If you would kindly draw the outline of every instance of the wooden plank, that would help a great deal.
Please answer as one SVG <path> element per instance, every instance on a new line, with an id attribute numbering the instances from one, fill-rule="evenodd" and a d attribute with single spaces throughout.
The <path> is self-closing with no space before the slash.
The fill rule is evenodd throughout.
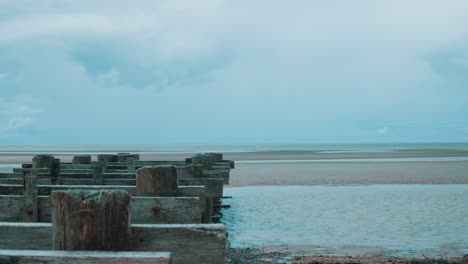
<path id="1" fill-rule="evenodd" d="M 222 170 L 226 170 L 230 171 L 231 167 L 230 169 L 230 166 L 224 166 L 214 165 L 213 164 L 212 169 L 216 170 L 218 169 Z"/>
<path id="2" fill-rule="evenodd" d="M 0 222 L 17 222 L 22 221 L 23 207 L 22 196 L 20 195 L 0 195 L 0 208 L 2 208 L 2 210 L 0 210 Z M 40 207 L 40 199 L 39 197 L 38 204 L 39 209 Z M 39 214 L 39 219 L 41 218 Z M 41 210 L 38 211 L 41 212 Z"/>
<path id="3" fill-rule="evenodd" d="M 21 178 L 23 174 L 21 173 L 12 173 L 9 172 L 5 173 L 0 173 L 0 179 L 5 178 Z"/>
<path id="4" fill-rule="evenodd" d="M 75 185 L 38 185 L 38 195 L 50 195 L 51 190 L 60 190 L 79 189 L 83 189 L 85 186 Z M 124 185 L 120 186 L 106 185 L 88 185 L 84 188 L 90 190 L 97 189 L 95 190 L 104 189 L 114 189 L 125 190 L 129 191 L 132 195 L 136 195 L 136 186 L 130 186 Z M 4 184 L 0 184 L 0 195 L 22 195 L 23 191 L 22 190 L 22 185 Z"/>
<path id="5" fill-rule="evenodd" d="M 91 168 L 83 169 L 64 169 L 60 168 L 60 172 L 62 173 L 69 174 L 77 173 L 78 174 L 86 174 L 93 173 L 93 167 L 89 167 Z M 21 175 L 23 171 L 27 171 L 29 169 L 19 168 L 15 168 L 12 174 Z M 38 169 L 38 173 L 41 174 L 50 174 L 52 170 L 48 169 Z"/>
<path id="6" fill-rule="evenodd" d="M 60 169 L 63 170 L 78 170 L 89 169 L 87 170 L 93 169 L 93 163 L 91 164 L 75 164 L 65 163 L 61 163 L 60 165 Z"/>
<path id="7" fill-rule="evenodd" d="M 203 170 L 203 176 L 200 178 L 215 178 L 222 179 L 224 184 L 229 184 L 230 171 L 228 170 Z"/>
<path id="8" fill-rule="evenodd" d="M 134 179 L 105 179 L 104 181 L 104 185 L 127 185 L 136 186 L 136 180 Z"/>
<path id="9" fill-rule="evenodd" d="M 230 171 L 229 169 L 211 169 L 209 170 L 203 170 L 203 174 L 207 175 L 216 174 L 225 174 L 229 175 Z"/>
<path id="10" fill-rule="evenodd" d="M 52 232 L 52 227 L 50 223 L 22 223 L 0 222 L 0 232 L 1 236 L 0 243 L 0 249 L 7 249 L 32 250 L 50 250 L 52 247 Z"/>
<path id="11" fill-rule="evenodd" d="M 23 179 L 21 178 L 0 178 L 0 184 L 17 184 L 15 185 L 21 184 L 23 183 Z"/>
<path id="12" fill-rule="evenodd" d="M 104 173 L 104 178 L 107 179 L 136 179 L 136 173 L 130 173 L 126 172 L 122 173 L 108 172 L 109 173 Z"/>
<path id="13" fill-rule="evenodd" d="M 93 179 L 72 178 L 71 178 L 61 178 L 61 184 L 64 185 L 96 185 L 95 180 Z"/>
<path id="14" fill-rule="evenodd" d="M 187 223 L 201 223 L 201 214 L 200 201 L 199 197 L 134 197 L 132 200 L 132 206 L 131 210 L 132 214 L 132 223 Z"/>
<path id="15" fill-rule="evenodd" d="M 23 183 L 23 222 L 38 222 L 38 188 L 36 170 L 32 169 L 24 172 Z"/>
<path id="16" fill-rule="evenodd" d="M 224 160 L 222 161 L 218 161 L 213 164 L 216 166 L 227 166 L 231 168 L 232 169 L 236 168 L 235 167 L 235 162 L 230 160 Z"/>
<path id="17" fill-rule="evenodd" d="M 178 223 L 182 224 L 187 223 L 201 223 L 201 213 L 204 208 L 201 205 L 202 200 L 194 195 L 190 197 L 132 197 L 132 204 L 131 209 L 132 219 L 132 223 Z M 20 195 L 0 195 L 0 208 L 4 208 L 0 212 L 0 221 L 9 222 L 17 222 L 22 220 L 22 213 L 23 209 L 22 198 Z M 38 222 L 51 222 L 50 201 L 49 196 L 38 196 Z M 153 205 L 158 205 L 159 211 L 153 211 Z M 203 206 L 205 202 L 203 197 Z"/>
<path id="18" fill-rule="evenodd" d="M 183 178 L 178 181 L 180 185 L 203 185 L 207 187 L 207 197 L 222 197 L 223 195 L 223 188 L 224 184 L 222 179 L 202 178 L 188 179 L 190 178 Z"/>
<path id="19" fill-rule="evenodd" d="M 16 173 L 22 174 L 24 172 L 29 171 L 32 169 L 30 168 L 13 168 L 13 172 Z M 43 173 L 51 174 L 50 173 L 50 168 L 36 168 L 38 169 L 34 169 L 36 170 L 38 174 Z"/>
<path id="20" fill-rule="evenodd" d="M 60 169 L 61 173 L 93 173 L 93 168 L 87 169 L 61 169 L 63 168 Z"/>
<path id="21" fill-rule="evenodd" d="M 103 184 L 108 185 L 136 185 L 136 179 L 135 174 L 131 174 L 127 173 L 123 174 L 105 173 L 104 174 Z M 77 178 L 72 175 L 61 177 L 61 185 L 95 185 L 95 182 L 93 178 L 91 178 L 92 174 L 86 174 L 87 178 Z M 219 179 L 223 181 L 223 184 L 228 184 L 229 180 L 229 176 L 223 175 L 212 174 L 204 176 L 192 178 L 178 177 L 179 183 L 181 179 L 187 180 L 196 179 L 210 178 L 213 179 Z M 22 179 L 18 177 L 17 179 L 16 177 L 2 178 L 0 176 L 0 184 L 22 184 Z M 39 177 L 37 182 L 41 185 L 47 185 L 51 182 L 49 178 Z"/>
<path id="22" fill-rule="evenodd" d="M 61 178 L 78 178 L 89 179 L 93 179 L 94 177 L 94 173 L 92 172 L 88 173 L 84 172 L 76 173 L 67 173 L 61 172 L 60 175 Z M 43 174 L 38 174 L 38 176 L 46 176 Z"/>
<path id="23" fill-rule="evenodd" d="M 74 172 L 67 172 L 70 170 L 61 170 L 61 171 L 60 175 L 64 177 L 75 178 L 93 178 L 94 170 L 95 169 L 91 170 L 74 170 Z M 131 179 L 135 179 L 137 174 L 133 173 L 129 173 L 125 171 L 121 172 L 116 172 L 112 170 L 111 170 L 107 172 L 103 172 L 104 178 L 115 178 L 119 179 L 122 178 Z M 0 179 L 3 178 L 22 178 L 23 173 L 0 173 Z M 48 173 L 39 173 L 37 177 L 41 177 L 48 178 L 50 174 Z"/>
<path id="24" fill-rule="evenodd" d="M 174 263 L 195 263 L 218 264 L 225 263 L 226 245 L 226 233 L 225 226 L 221 224 L 179 225 L 150 225 L 136 224 L 132 226 L 132 233 L 133 239 L 131 239 L 129 250 L 156 251 L 168 251 L 172 253 Z"/>
<path id="25" fill-rule="evenodd" d="M 196 263 L 217 264 L 225 263 L 226 243 L 226 230 L 224 225 L 220 224 L 135 224 L 131 225 L 132 233 L 127 251 L 156 251 L 171 252 L 174 264 Z M 50 239 L 43 238 L 51 238 L 52 225 L 48 223 L 10 223 L 0 222 L 0 234 L 2 234 L 2 239 L 0 239 L 0 248 L 4 249 L 27 250 L 50 250 L 52 243 Z"/>
<path id="26" fill-rule="evenodd" d="M 50 190 L 64 190 L 91 189 L 89 190 L 97 189 L 95 190 L 104 189 L 104 190 L 111 189 L 119 189 L 126 190 L 136 197 L 136 185 L 89 185 L 83 186 L 72 184 L 55 185 L 45 184 L 39 184 L 38 187 L 38 195 L 50 195 Z M 223 185 L 222 180 L 216 179 L 179 179 L 178 193 L 181 194 L 181 188 L 186 193 L 181 195 L 188 196 L 187 189 L 183 186 L 192 186 L 196 189 L 201 185 L 206 186 L 206 184 L 210 185 L 209 188 L 204 189 L 206 193 L 204 194 L 208 197 L 222 197 L 217 195 L 222 194 L 222 187 Z M 0 184 L 0 195 L 23 195 L 23 186 L 18 184 Z M 215 185 L 214 188 L 209 184 Z M 219 186 L 221 186 L 221 190 L 219 190 Z"/>
<path id="27" fill-rule="evenodd" d="M 170 165 L 181 166 L 185 165 L 185 161 L 141 161 L 135 160 L 135 166 L 138 167 L 148 166 L 165 165 Z M 62 163 L 61 165 L 61 169 L 92 169 L 92 164 L 78 164 Z M 107 162 L 107 167 L 110 169 L 127 169 L 128 163 L 126 162 Z"/>
<path id="28" fill-rule="evenodd" d="M 69 251 L 47 250 L 0 250 L 0 263 L 9 264 L 26 264 L 47 263 L 58 264 L 63 263 L 65 264 L 70 263 L 93 264 L 103 263 L 126 264 L 150 263 L 161 264 L 167 264 L 171 263 L 171 254 L 168 252 L 147 252 L 125 251 L 116 252 L 96 251 Z"/>

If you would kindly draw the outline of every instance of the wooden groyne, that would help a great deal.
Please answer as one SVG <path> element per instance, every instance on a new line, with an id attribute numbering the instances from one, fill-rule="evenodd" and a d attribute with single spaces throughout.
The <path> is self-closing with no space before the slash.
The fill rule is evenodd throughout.
<path id="1" fill-rule="evenodd" d="M 224 185 L 229 183 L 230 170 L 234 167 L 234 162 L 225 160 L 220 153 L 199 154 L 182 161 L 141 161 L 137 153 L 100 154 L 95 161 L 88 155 L 76 155 L 70 163 L 65 163 L 51 155 L 36 155 L 30 164 L 25 164 L 9 173 L 0 173 L 0 223 L 0 263 L 34 263 L 40 261 L 52 261 L 65 260 L 70 263 L 85 260 L 91 263 L 225 263 L 226 239 L 226 227 L 222 224 L 217 224 L 221 216 L 220 211 Z M 115 257 L 110 251 L 118 251 L 124 262 L 114 261 Z"/>

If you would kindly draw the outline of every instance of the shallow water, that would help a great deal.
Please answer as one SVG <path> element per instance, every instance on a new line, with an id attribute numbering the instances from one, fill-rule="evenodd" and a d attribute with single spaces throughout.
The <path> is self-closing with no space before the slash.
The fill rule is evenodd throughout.
<path id="1" fill-rule="evenodd" d="M 369 185 L 367 186 L 267 186 L 229 187 L 225 188 L 225 195 L 234 197 L 226 201 L 232 207 L 223 211 L 223 221 L 227 224 L 230 246 L 235 247 L 266 245 L 317 245 L 331 247 L 337 247 L 350 245 L 359 246 L 379 246 L 393 250 L 419 250 L 431 248 L 449 247 L 461 252 L 468 253 L 468 185 Z"/>
<path id="2" fill-rule="evenodd" d="M 460 161 L 468 161 L 468 156 L 462 157 L 425 157 L 411 158 L 407 157 L 401 158 L 370 158 L 348 159 L 322 159 L 310 160 L 312 159 L 306 160 L 236 160 L 236 163 L 240 164 L 249 163 L 341 163 L 345 162 L 349 163 L 372 162 L 437 162 Z"/>

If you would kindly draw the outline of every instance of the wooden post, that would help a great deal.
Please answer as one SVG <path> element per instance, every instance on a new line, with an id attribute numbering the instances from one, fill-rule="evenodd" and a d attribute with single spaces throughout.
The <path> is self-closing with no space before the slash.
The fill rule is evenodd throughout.
<path id="1" fill-rule="evenodd" d="M 73 157 L 72 164 L 91 164 L 91 155 L 76 155 Z"/>
<path id="2" fill-rule="evenodd" d="M 177 173 L 177 177 L 180 178 L 194 178 L 194 166 L 192 165 L 189 165 L 185 166 L 176 166 Z"/>
<path id="3" fill-rule="evenodd" d="M 202 155 L 201 156 L 201 164 L 202 164 L 204 169 L 211 169 L 211 165 L 212 167 L 216 161 L 214 156 L 210 154 L 204 154 Z"/>
<path id="4" fill-rule="evenodd" d="M 37 174 L 35 169 L 28 171 L 24 171 L 23 182 L 23 222 L 38 222 L 38 199 L 37 178 Z"/>
<path id="5" fill-rule="evenodd" d="M 123 153 L 118 153 L 117 156 L 118 162 L 126 162 L 129 158 L 133 157 L 135 161 L 136 160 L 139 160 L 140 157 L 139 154 Z"/>
<path id="6" fill-rule="evenodd" d="M 60 159 L 55 159 L 52 161 L 50 175 L 51 184 L 60 184 Z"/>
<path id="7" fill-rule="evenodd" d="M 201 154 L 197 154 L 197 155 L 185 159 L 185 164 L 189 164 L 196 165 L 201 164 Z"/>
<path id="8" fill-rule="evenodd" d="M 70 264 L 74 263 L 87 264 L 105 263 L 120 264 L 171 264 L 171 254 L 167 252 L 151 252 L 131 251 L 117 252 L 95 251 L 69 251 L 47 250 L 4 250 L 0 249 L 0 263 L 5 264 L 19 264 L 54 263 Z"/>
<path id="9" fill-rule="evenodd" d="M 120 162 L 125 162 L 127 157 L 129 157 L 127 156 L 132 154 L 129 153 L 117 153 L 117 161 Z"/>
<path id="10" fill-rule="evenodd" d="M 223 159 L 223 154 L 221 153 L 209 153 L 207 154 L 212 155 L 215 161 L 222 161 Z"/>
<path id="11" fill-rule="evenodd" d="M 130 234 L 130 221 L 131 217 L 130 210 L 131 196 L 128 192 L 120 191 L 101 190 L 99 191 L 53 191 L 50 198 L 51 204 L 52 231 L 53 249 L 64 250 L 123 250 L 126 246 L 128 242 Z"/>
<path id="12" fill-rule="evenodd" d="M 176 167 L 171 165 L 161 165 L 153 167 L 144 167 L 137 170 L 136 181 L 136 191 L 138 196 L 176 196 L 178 191 L 177 175 L 176 171 Z"/>
<path id="13" fill-rule="evenodd" d="M 206 211 L 202 212 L 202 223 L 210 223 L 212 222 L 213 208 L 213 201 L 211 197 L 206 197 L 205 206 L 205 210 Z"/>
<path id="14" fill-rule="evenodd" d="M 102 185 L 103 183 L 103 177 L 105 162 L 103 162 L 99 161 L 95 163 L 93 169 L 93 175 L 94 183 L 97 185 Z"/>
<path id="15" fill-rule="evenodd" d="M 32 168 L 45 168 L 50 169 L 52 165 L 52 161 L 54 160 L 54 157 L 50 155 L 37 155 L 33 157 L 32 162 Z"/>
<path id="16" fill-rule="evenodd" d="M 118 155 L 110 154 L 100 154 L 97 156 L 97 160 L 99 161 L 112 162 L 116 162 L 118 161 L 117 156 Z"/>
<path id="17" fill-rule="evenodd" d="M 127 167 L 128 173 L 135 173 L 135 158 L 136 157 L 130 156 L 128 157 L 127 158 Z"/>

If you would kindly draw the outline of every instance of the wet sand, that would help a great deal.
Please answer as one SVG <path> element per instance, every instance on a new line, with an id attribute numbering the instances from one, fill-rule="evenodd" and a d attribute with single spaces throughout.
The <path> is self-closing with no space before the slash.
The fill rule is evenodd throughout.
<path id="1" fill-rule="evenodd" d="M 339 185 L 344 184 L 468 184 L 468 161 L 448 162 L 345 162 L 309 163 L 305 162 L 297 163 L 242 163 L 236 164 L 236 169 L 231 171 L 230 186 L 236 186 L 259 185 L 318 185 L 335 184 Z"/>
<path id="2" fill-rule="evenodd" d="M 227 250 L 227 263 L 237 264 L 242 263 L 252 263 L 275 264 L 291 263 L 296 264 L 317 264 L 321 263 L 328 264 L 352 264 L 356 263 L 369 264 L 456 264 L 468 264 L 468 255 L 453 257 L 447 256 L 445 253 L 440 256 L 436 255 L 432 257 L 424 256 L 417 256 L 397 257 L 389 255 L 383 250 L 376 249 L 366 252 L 359 249 L 354 254 L 349 251 L 343 252 L 339 250 L 331 254 L 324 253 L 320 248 L 308 247 L 302 247 L 299 249 L 294 249 L 284 246 L 279 247 L 271 246 L 266 247 L 248 248 L 231 248 Z"/>
<path id="3" fill-rule="evenodd" d="M 227 253 L 228 259 L 227 263 L 237 264 L 242 263 L 252 263 L 275 264 L 289 263 L 296 264 L 317 264 L 321 263 L 328 264 L 336 263 L 341 264 L 352 264 L 356 263 L 369 264 L 401 264 L 405 263 L 418 264 L 446 264 L 453 263 L 468 264 L 468 255 L 462 256 L 453 256 L 444 252 L 437 252 L 436 250 L 428 251 L 418 255 L 412 255 L 396 256 L 390 251 L 383 248 L 375 247 L 355 247 L 351 246 L 332 250 L 320 247 L 306 246 L 293 247 L 285 246 L 262 246 L 264 247 L 241 248 L 228 248 Z"/>

